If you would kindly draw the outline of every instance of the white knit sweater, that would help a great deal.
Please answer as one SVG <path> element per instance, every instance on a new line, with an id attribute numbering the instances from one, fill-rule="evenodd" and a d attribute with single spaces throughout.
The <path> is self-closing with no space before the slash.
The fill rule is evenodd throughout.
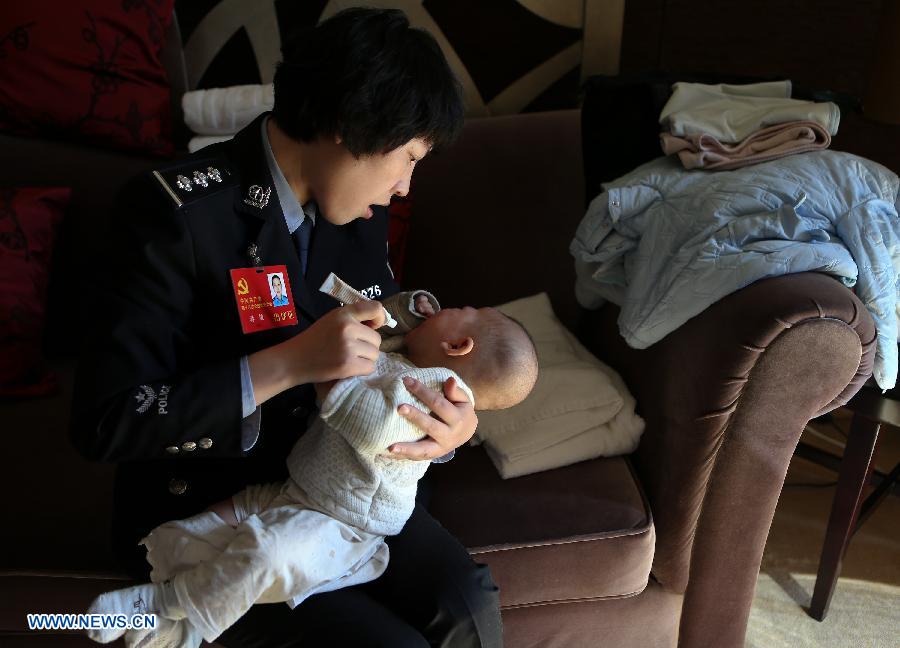
<path id="1" fill-rule="evenodd" d="M 445 381 L 452 376 L 474 404 L 472 392 L 454 372 L 445 368 L 418 368 L 401 355 L 393 353 L 380 353 L 373 374 L 345 379 L 336 383 L 322 404 L 319 416 L 295 445 L 287 461 L 291 477 L 323 512 L 368 532 L 386 536 L 398 534 L 412 513 L 418 480 L 423 476 L 431 462 L 395 458 L 388 455 L 387 447 L 396 442 L 418 441 L 426 435 L 396 411 L 400 404 L 407 403 L 428 413 L 428 409 L 408 392 L 402 381 L 403 376 L 410 376 L 440 392 Z"/>

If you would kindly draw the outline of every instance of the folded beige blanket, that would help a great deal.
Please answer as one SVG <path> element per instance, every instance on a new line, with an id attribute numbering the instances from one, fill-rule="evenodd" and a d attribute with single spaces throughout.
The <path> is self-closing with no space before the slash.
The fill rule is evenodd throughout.
<path id="1" fill-rule="evenodd" d="M 665 132 L 660 135 L 662 148 L 666 155 L 677 154 L 686 169 L 698 168 L 724 170 L 733 169 L 804 152 L 829 148 L 832 135 L 818 123 L 813 121 L 796 121 L 771 126 L 755 132 L 743 140 L 735 144 L 724 143 L 708 133 L 688 135 L 680 137 Z"/>
<path id="2" fill-rule="evenodd" d="M 555 468 L 598 457 L 628 454 L 636 449 L 645 423 L 635 412 L 635 401 L 616 372 L 596 359 L 556 318 L 545 292 L 497 307 L 500 311 L 518 320 L 534 339 L 540 368 L 538 380 L 531 394 L 521 403 L 507 410 L 478 412 L 479 423 L 473 445 L 481 441 L 501 476 L 507 478 Z"/>
<path id="3" fill-rule="evenodd" d="M 606 375 L 610 386 L 621 397 L 621 406 L 610 418 L 608 408 L 600 407 L 573 412 L 565 415 L 521 427 L 522 442 L 510 435 L 485 441 L 485 449 L 503 479 L 513 478 L 541 471 L 553 469 L 590 459 L 630 454 L 636 450 L 645 425 L 643 419 L 635 413 L 636 402 L 619 375 L 614 370 L 594 359 L 595 367 Z M 522 446 L 535 448 L 530 452 L 523 452 Z M 484 417 L 479 411 L 479 421 Z M 562 390 L 568 385 L 559 385 Z"/>

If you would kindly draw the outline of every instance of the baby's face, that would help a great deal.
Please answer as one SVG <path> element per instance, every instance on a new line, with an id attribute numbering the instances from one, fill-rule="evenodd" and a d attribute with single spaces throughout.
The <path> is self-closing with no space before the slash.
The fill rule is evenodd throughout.
<path id="1" fill-rule="evenodd" d="M 476 409 L 502 409 L 518 403 L 528 395 L 537 379 L 538 365 L 532 342 L 520 325 L 494 308 L 467 308 L 445 309 L 427 319 L 406 335 L 407 358 L 419 367 L 445 367 L 458 373 L 460 377 L 473 391 L 476 401 Z"/>

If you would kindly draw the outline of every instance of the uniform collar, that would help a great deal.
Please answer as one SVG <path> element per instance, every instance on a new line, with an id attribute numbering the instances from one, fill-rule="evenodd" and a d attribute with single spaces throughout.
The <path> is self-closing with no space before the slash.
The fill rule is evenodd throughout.
<path id="1" fill-rule="evenodd" d="M 237 212 L 263 221 L 247 244 L 254 246 L 263 266 L 286 264 L 295 302 L 303 314 L 313 321 L 336 305 L 335 299 L 317 290 L 332 267 L 335 258 L 341 258 L 347 241 L 353 237 L 353 230 L 331 224 L 326 218 L 320 218 L 312 233 L 306 276 L 303 275 L 296 249 L 290 235 L 288 221 L 283 215 L 280 195 L 276 194 L 275 181 L 266 159 L 266 143 L 262 135 L 263 123 L 270 113 L 264 113 L 235 135 L 226 151 L 231 165 L 240 181 L 240 193 L 234 197 L 234 207 Z M 254 186 L 272 190 L 268 200 L 262 207 L 249 204 L 250 190 Z"/>
<path id="2" fill-rule="evenodd" d="M 281 212 L 279 198 L 275 192 L 274 181 L 265 158 L 265 145 L 260 136 L 262 125 L 269 113 L 263 113 L 233 137 L 231 149 L 231 163 L 240 179 L 240 190 L 235 196 L 235 210 L 267 220 Z M 264 200 L 255 199 L 262 193 Z"/>
<path id="3" fill-rule="evenodd" d="M 268 134 L 267 126 L 270 116 L 266 116 L 261 123 L 261 137 L 267 165 L 279 200 L 288 230 L 292 234 L 300 225 L 306 217 L 310 218 L 313 225 L 316 224 L 317 207 L 315 202 L 311 200 L 301 207 L 300 203 L 288 183 L 274 156 Z"/>

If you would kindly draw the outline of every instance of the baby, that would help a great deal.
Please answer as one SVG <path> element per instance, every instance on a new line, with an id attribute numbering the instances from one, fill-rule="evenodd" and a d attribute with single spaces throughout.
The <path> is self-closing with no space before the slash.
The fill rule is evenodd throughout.
<path id="1" fill-rule="evenodd" d="M 152 583 L 106 593 L 94 600 L 88 613 L 154 613 L 159 616 L 156 630 L 89 630 L 89 637 L 104 644 L 124 635 L 126 646 L 199 646 L 202 639 L 212 642 L 256 603 L 287 602 L 292 609 L 311 595 L 374 580 L 386 570 L 389 554 L 385 537 L 398 534 L 413 512 L 418 481 L 430 463 L 392 457 L 387 449 L 392 443 L 418 441 L 425 435 L 397 411 L 401 405 L 424 407 L 403 386 L 411 378 L 439 391 L 450 377 L 479 410 L 507 408 L 524 400 L 536 382 L 538 369 L 536 352 L 529 336 L 518 323 L 492 308 L 441 309 L 432 295 L 424 291 L 400 293 L 384 301 L 385 308 L 399 324 L 391 333 L 404 333 L 405 355 L 381 351 L 373 373 L 317 386 L 320 414 L 297 442 L 287 460 L 290 477 L 284 484 L 253 485 L 202 514 L 157 526 L 141 543 L 147 547 Z"/>

